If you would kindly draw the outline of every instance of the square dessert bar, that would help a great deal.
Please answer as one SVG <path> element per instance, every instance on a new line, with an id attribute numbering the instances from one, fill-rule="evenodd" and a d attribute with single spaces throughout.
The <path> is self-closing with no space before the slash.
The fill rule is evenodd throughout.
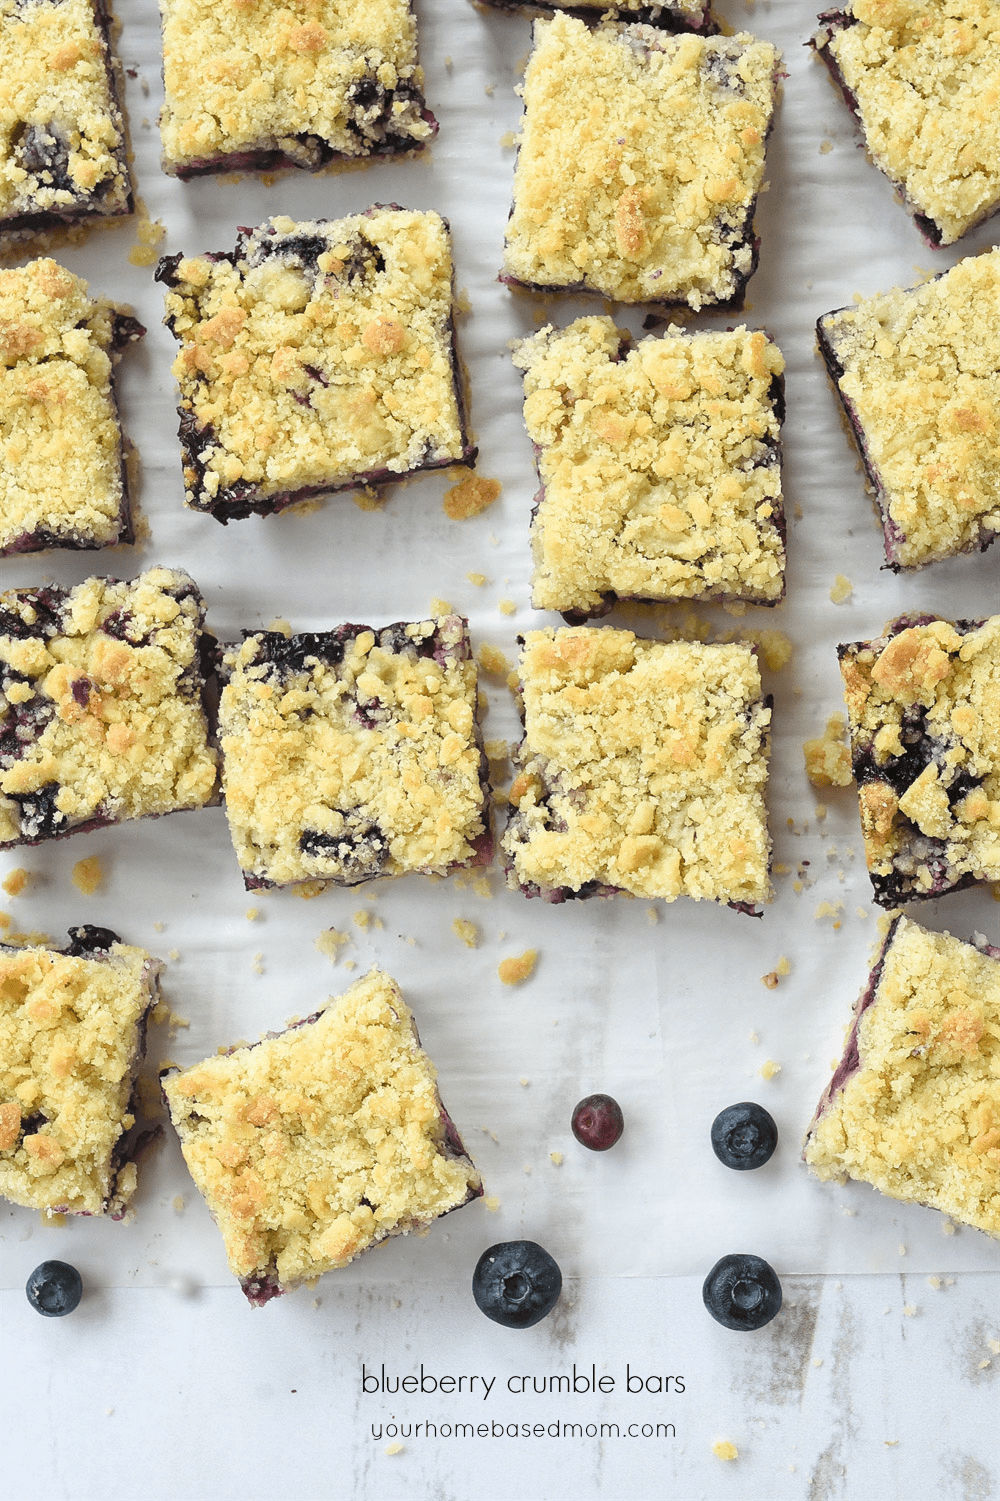
<path id="1" fill-rule="evenodd" d="M 307 6 L 291 6 L 280 0 L 161 0 L 165 101 L 160 120 L 164 171 L 183 178 L 205 173 L 297 167 L 315 170 L 334 160 L 393 155 L 421 148 L 436 133 L 437 123 L 425 107 L 422 94 L 423 74 L 417 63 L 416 25 L 409 0 L 315 0 Z"/>
<path id="2" fill-rule="evenodd" d="M 629 336 L 606 317 L 583 318 L 560 332 L 548 326 L 515 347 L 514 363 L 525 372 L 525 423 L 535 448 L 540 482 L 531 534 L 535 563 L 532 597 L 534 608 L 559 610 L 572 621 L 607 612 L 617 597 L 645 600 L 719 599 L 774 604 L 783 595 L 785 555 L 779 436 L 783 412 L 782 355 L 764 333 L 745 329 L 689 335 L 676 328 L 630 347 Z"/>
<path id="3" fill-rule="evenodd" d="M 388 1237 L 420 1229 L 482 1194 L 482 1182 L 440 1100 L 433 1064 L 421 1048 L 412 1016 L 394 980 L 375 969 L 319 1012 L 254 1045 L 240 1047 L 163 1078 L 163 1089 L 186 1163 L 221 1232 L 229 1262 L 251 1304 L 259 1306 L 306 1280 L 343 1265 Z"/>
<path id="4" fill-rule="evenodd" d="M 85 282 L 50 259 L 38 259 L 19 269 L 0 270 L 0 556 L 52 547 L 91 549 L 133 540 L 122 439 L 112 382 L 113 363 L 124 345 L 141 337 L 145 330 L 125 310 L 104 299 L 90 299 Z"/>
<path id="5" fill-rule="evenodd" d="M 849 717 L 853 769 L 857 784 L 867 863 L 877 903 L 888 908 L 916 898 L 936 896 L 980 881 L 1000 881 L 1000 615 L 981 622 L 907 616 L 890 623 L 881 638 L 840 646 L 839 652 Z"/>
<path id="6" fill-rule="evenodd" d="M 764 171 L 765 140 L 772 122 L 779 57 L 774 47 L 744 34 L 733 37 L 674 36 L 649 25 L 605 24 L 592 31 L 580 19 L 560 14 L 535 24 L 533 49 L 524 82 L 524 114 L 502 280 L 536 289 L 597 293 L 622 302 L 739 308 L 758 257 L 752 218 Z"/>
<path id="7" fill-rule="evenodd" d="M 347 887 L 379 876 L 415 871 L 439 873 L 488 862 L 492 851 L 486 766 L 477 719 L 477 681 L 466 620 L 456 615 L 376 629 L 358 625 L 288 637 L 267 631 L 250 633 L 224 656 L 220 722 L 226 812 L 247 890 L 321 878 Z"/>
<path id="8" fill-rule="evenodd" d="M 715 34 L 719 28 L 711 9 L 710 0 L 667 0 L 663 3 L 644 3 L 640 0 L 623 0 L 619 3 L 606 4 L 604 0 L 479 0 L 490 7 L 509 12 L 524 12 L 539 13 L 566 12 L 586 20 L 596 20 L 605 16 L 622 21 L 646 23 L 670 32 L 691 31 L 706 35 Z"/>
<path id="9" fill-rule="evenodd" d="M 512 811 L 502 843 L 507 858 L 508 884 L 551 902 L 621 891 L 670 901 L 681 895 L 726 902 L 745 910 L 770 899 L 769 841 L 764 800 L 771 710 L 762 693 L 754 652 L 743 646 L 641 640 L 628 631 L 579 627 L 531 632 L 525 636 L 520 669 L 524 701 L 525 734 L 516 756 L 518 771 L 509 794 Z"/>
<path id="10" fill-rule="evenodd" d="M 147 1015 L 158 999 L 159 962 L 140 949 L 122 944 L 115 933 L 87 925 L 69 930 L 70 945 L 64 950 L 0 945 L 0 1194 L 18 1205 L 50 1212 L 122 1217 L 137 1184 L 137 1158 L 151 1137 L 136 1127 L 136 1081 L 144 1053 Z"/>
<path id="11" fill-rule="evenodd" d="M 132 212 L 132 193 L 127 157 L 127 144 L 118 97 L 118 66 L 109 49 L 110 18 L 101 0 L 0 0 L 0 244 L 41 231 L 126 215 Z"/>
<path id="12" fill-rule="evenodd" d="M 187 573 L 157 567 L 129 582 L 94 577 L 75 587 L 52 585 L 0 593 L 0 848 L 29 844 L 121 821 L 202 806 L 214 799 L 218 757 L 210 744 L 203 696 L 205 685 L 202 657 L 211 655 L 212 638 L 203 635 L 204 603 Z"/>
<path id="13" fill-rule="evenodd" d="M 858 1001 L 843 1057 L 822 1097 L 806 1137 L 804 1159 L 822 1180 L 851 1178 L 866 1183 L 893 1198 L 938 1209 L 963 1223 L 1000 1236 L 1000 947 L 968 945 L 946 934 L 929 932 L 902 916 L 890 925 L 867 986 Z"/>
<path id="14" fill-rule="evenodd" d="M 474 462 L 476 451 L 467 440 L 452 320 L 452 261 L 448 224 L 437 214 L 377 206 L 347 219 L 298 223 L 281 216 L 240 234 L 234 253 L 161 259 L 156 275 L 166 286 L 167 324 L 182 346 L 173 368 L 181 390 L 180 431 L 187 505 L 225 522 L 255 513 L 270 514 L 309 496 L 384 483 L 426 470 Z"/>
<path id="15" fill-rule="evenodd" d="M 1000 207 L 1000 118 L 996 109 L 1000 82 L 1000 14 L 994 0 L 858 0 L 822 14 L 811 44 L 826 65 L 858 121 L 871 159 L 894 185 L 924 238 L 934 246 L 951 244 Z"/>
<path id="16" fill-rule="evenodd" d="M 957 554 L 986 549 L 1000 533 L 1000 487 L 997 480 L 997 441 L 1000 419 L 1000 251 L 962 260 L 951 270 L 922 285 L 869 298 L 818 319 L 818 343 L 860 451 L 882 521 L 887 566 L 896 572 Z"/>

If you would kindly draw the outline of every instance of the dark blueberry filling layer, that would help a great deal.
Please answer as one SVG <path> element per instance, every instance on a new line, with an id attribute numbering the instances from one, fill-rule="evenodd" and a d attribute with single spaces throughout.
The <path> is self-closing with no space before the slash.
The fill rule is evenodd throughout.
<path id="1" fill-rule="evenodd" d="M 718 34 L 719 27 L 706 3 L 699 15 L 691 15 L 678 5 L 660 4 L 631 5 L 627 1 L 622 5 L 608 8 L 616 20 L 655 26 L 667 33 L 694 32 L 702 36 Z M 492 8 L 510 12 L 528 12 L 546 14 L 557 12 L 570 15 L 595 26 L 607 12 L 592 6 L 555 4 L 553 0 L 480 0 Z"/>

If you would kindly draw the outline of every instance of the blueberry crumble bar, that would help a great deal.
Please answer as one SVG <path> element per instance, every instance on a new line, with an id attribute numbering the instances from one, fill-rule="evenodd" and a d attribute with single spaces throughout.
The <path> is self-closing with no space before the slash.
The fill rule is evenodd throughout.
<path id="1" fill-rule="evenodd" d="M 774 47 L 742 33 L 734 37 L 673 36 L 648 25 L 607 24 L 591 30 L 580 19 L 560 14 L 535 23 L 533 49 L 524 82 L 524 114 L 502 280 L 536 289 L 598 293 L 622 302 L 739 308 L 758 258 L 752 218 L 764 171 L 765 140 L 772 122 L 779 57 Z"/>
<path id="2" fill-rule="evenodd" d="M 896 1199 L 935 1208 L 963 1223 L 1000 1236 L 1000 950 L 977 938 L 975 946 L 941 933 L 929 932 L 901 915 L 891 922 L 867 985 L 858 1001 L 843 1057 L 821 1099 L 805 1140 L 804 1159 L 821 1180 L 855 1178 Z"/>
<path id="3" fill-rule="evenodd" d="M 465 619 L 456 615 L 375 629 L 351 623 L 330 631 L 286 636 L 266 631 L 250 633 L 224 656 L 220 717 L 224 793 L 231 834 L 248 890 L 323 878 L 346 887 L 380 876 L 416 871 L 439 873 L 488 862 L 492 853 L 486 765 L 477 719 L 477 677 Z"/>
<path id="4" fill-rule="evenodd" d="M 164 171 L 182 177 L 243 169 L 270 170 L 281 167 L 320 168 L 333 160 L 393 155 L 421 149 L 438 129 L 422 97 L 423 73 L 417 62 L 416 25 L 409 0 L 315 0 L 303 7 L 277 0 L 161 0 L 165 101 L 160 120 Z"/>
<path id="5" fill-rule="evenodd" d="M 724 902 L 748 911 L 771 896 L 765 801 L 771 708 L 763 697 L 753 650 L 743 646 L 643 640 L 624 630 L 577 627 L 530 632 L 524 637 L 520 670 L 526 731 L 516 756 L 517 772 L 509 794 L 511 813 L 503 841 L 509 884 L 551 902 L 623 891 L 642 897 L 672 900 L 681 895 Z"/>
<path id="6" fill-rule="evenodd" d="M 916 898 L 935 896 L 982 881 L 1000 881 L 1000 615 L 981 622 L 907 616 L 890 623 L 881 638 L 839 647 L 849 718 L 852 754 L 868 868 L 877 903 L 888 908 Z"/>
<path id="7" fill-rule="evenodd" d="M 854 0 L 853 4 L 823 13 L 811 44 L 830 71 L 860 125 L 868 153 L 877 167 L 891 180 L 924 238 L 934 246 L 951 244 L 1000 207 L 1000 117 L 996 108 L 1000 83 L 1000 14 L 993 0 Z"/>
<path id="8" fill-rule="evenodd" d="M 112 382 L 113 363 L 124 346 L 141 337 L 145 330 L 125 309 L 87 296 L 87 283 L 50 259 L 39 259 L 17 269 L 0 270 L 0 556 L 57 547 L 85 550 L 133 540 L 122 439 Z"/>
<path id="9" fill-rule="evenodd" d="M 616 20 L 650 24 L 670 32 L 690 31 L 705 35 L 715 34 L 719 28 L 711 9 L 710 0 L 646 0 L 617 0 L 610 4 L 603 0 L 478 0 L 491 8 L 509 12 L 531 12 L 538 13 L 565 12 L 593 22 L 607 15 Z"/>
<path id="10" fill-rule="evenodd" d="M 165 321 L 182 346 L 173 368 L 181 390 L 180 425 L 186 504 L 225 522 L 255 513 L 270 514 L 309 496 L 386 483 L 422 471 L 474 462 L 476 451 L 467 440 L 452 320 L 452 261 L 448 225 L 438 214 L 375 206 L 362 214 L 335 221 L 296 222 L 282 216 L 240 233 L 234 253 L 162 259 L 155 276 L 167 285 Z"/>
<path id="11" fill-rule="evenodd" d="M 132 210 L 132 193 L 127 158 L 127 145 L 118 96 L 118 70 L 109 46 L 110 19 L 103 0 L 0 0 L 0 243 L 65 226 L 128 215 Z"/>
<path id="12" fill-rule="evenodd" d="M 129 582 L 95 577 L 73 587 L 50 585 L 0 593 L 0 848 L 28 844 L 129 819 L 203 806 L 214 798 L 218 757 L 211 746 L 203 699 L 205 685 L 203 656 L 211 656 L 211 639 L 203 633 L 204 604 L 187 573 L 157 567 Z"/>
<path id="13" fill-rule="evenodd" d="M 893 571 L 918 567 L 955 554 L 986 549 L 1000 533 L 1000 488 L 997 481 L 997 430 L 1000 425 L 1000 351 L 993 333 L 1000 315 L 1000 250 L 960 261 L 952 270 L 920 286 L 876 296 L 825 315 L 817 323 L 819 345 L 863 459 L 882 522 L 886 563 Z"/>
<path id="14" fill-rule="evenodd" d="M 257 1306 L 326 1271 L 340 1267 L 389 1236 L 417 1231 L 482 1194 L 482 1182 L 440 1100 L 434 1066 L 421 1048 L 412 1016 L 394 980 L 375 968 L 325 1008 L 252 1046 L 241 1046 L 163 1078 L 163 1089 L 189 1171 L 221 1231 L 229 1262 L 251 1304 Z"/>
<path id="15" fill-rule="evenodd" d="M 629 336 L 606 317 L 590 317 L 559 331 L 547 326 L 515 347 L 514 363 L 525 372 L 525 424 L 535 448 L 540 484 L 532 527 L 534 608 L 560 610 L 571 622 L 607 612 L 617 597 L 645 600 L 720 599 L 772 604 L 783 596 L 785 556 L 779 437 L 783 412 L 782 355 L 764 333 L 746 330 L 689 334 L 672 326 L 663 337 L 646 337 L 630 348 Z"/>
<path id="16" fill-rule="evenodd" d="M 152 1136 L 136 1126 L 136 1080 L 144 1053 L 147 1015 L 158 999 L 157 980 L 161 965 L 141 949 L 124 945 L 112 931 L 87 925 L 71 929 L 65 950 L 0 945 L 0 1195 L 22 1206 L 57 1213 L 123 1216 L 137 1183 L 137 1159 Z"/>

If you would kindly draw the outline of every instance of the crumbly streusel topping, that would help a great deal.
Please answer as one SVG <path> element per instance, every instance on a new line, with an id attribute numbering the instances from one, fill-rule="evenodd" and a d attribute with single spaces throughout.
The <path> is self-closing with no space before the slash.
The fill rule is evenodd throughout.
<path id="1" fill-rule="evenodd" d="M 532 534 L 535 569 L 532 596 L 534 608 L 589 613 L 600 610 L 605 595 L 659 599 L 720 597 L 772 601 L 782 597 L 784 556 L 778 423 L 771 387 L 785 366 L 781 354 L 762 332 L 683 333 L 678 327 L 628 348 L 628 337 L 607 317 L 581 318 L 561 332 L 549 326 L 517 345 L 513 362 L 525 372 L 525 424 L 535 447 L 543 491 Z"/>
<path id="2" fill-rule="evenodd" d="M 187 502 L 203 510 L 233 486 L 249 487 L 263 497 L 311 488 L 348 486 L 359 477 L 384 468 L 387 478 L 434 462 L 463 461 L 465 447 L 454 377 L 452 342 L 452 263 L 448 227 L 437 213 L 378 209 L 341 220 L 297 223 L 286 217 L 271 219 L 240 241 L 235 258 L 180 260 L 166 297 L 167 320 L 182 346 L 173 368 L 182 392 L 181 419 L 194 423 L 198 436 L 198 462 L 184 467 Z"/>
<path id="3" fill-rule="evenodd" d="M 943 619 L 906 627 L 872 642 L 855 643 L 841 649 L 841 670 L 844 679 L 868 868 L 879 876 L 902 870 L 914 878 L 919 893 L 933 890 L 932 865 L 945 863 L 953 884 L 962 877 L 1000 880 L 1000 615 L 964 633 Z"/>
<path id="4" fill-rule="evenodd" d="M 861 1013 L 856 1032 L 857 1064 L 821 1110 L 806 1141 L 805 1159 L 821 1179 L 850 1176 L 868 1183 L 891 1197 L 934 1207 L 967 1224 L 1000 1236 L 1000 962 L 945 934 L 930 932 L 901 917 L 891 933 L 874 999 Z"/>
<path id="5" fill-rule="evenodd" d="M 141 949 L 115 943 L 104 958 L 83 958 L 39 948 L 0 949 L 0 1195 L 26 1207 L 95 1215 L 121 1209 L 136 1185 L 135 1166 L 115 1164 L 114 1151 L 121 1136 L 135 1124 L 129 1109 L 134 1077 L 144 1042 L 144 1018 L 155 999 L 155 978 L 160 966 Z"/>
<path id="6" fill-rule="evenodd" d="M 870 461 L 882 484 L 881 503 L 893 536 L 893 557 L 902 567 L 913 567 L 980 546 L 1000 529 L 1000 495 L 996 477 L 1000 452 L 1000 348 L 994 332 L 1000 319 L 1000 250 L 963 260 L 945 275 L 908 290 L 895 290 L 832 313 L 820 321 L 820 333 L 844 371 L 837 384 L 860 428 Z"/>
<path id="7" fill-rule="evenodd" d="M 440 872 L 475 861 L 488 833 L 477 721 L 477 676 L 464 619 L 451 616 L 374 631 L 360 626 L 314 636 L 294 636 L 283 646 L 267 633 L 254 633 L 224 658 L 228 679 L 220 700 L 220 724 L 226 808 L 237 857 L 251 884 L 279 884 L 322 878 L 349 885 L 372 877 L 416 870 Z"/>
<path id="8" fill-rule="evenodd" d="M 110 90 L 105 43 L 92 0 L 53 0 L 26 4 L 21 0 L 0 0 L 0 75 L 4 82 L 0 97 L 0 221 L 17 215 L 74 210 L 119 214 L 127 212 L 130 184 L 123 156 L 124 136 L 120 110 Z"/>
<path id="9" fill-rule="evenodd" d="M 627 631 L 587 627 L 528 632 L 521 659 L 526 734 L 517 755 L 520 770 L 509 793 L 514 812 L 503 840 L 519 885 L 549 891 L 564 887 L 576 891 L 592 881 L 643 896 L 672 900 L 680 895 L 736 902 L 769 900 L 769 841 L 764 800 L 770 708 L 762 701 L 759 671 L 752 651 L 742 646 L 640 640 Z"/>
<path id="10" fill-rule="evenodd" d="M 47 257 L 16 269 L 0 270 L 0 551 L 39 531 L 78 545 L 103 545 L 117 542 L 122 530 L 123 491 L 121 437 L 111 385 L 114 306 L 105 299 L 94 300 L 87 296 L 87 283 Z"/>
<path id="11" fill-rule="evenodd" d="M 939 226 L 942 244 L 952 243 L 994 209 L 1000 195 L 1000 12 L 994 0 L 856 0 L 845 12 L 858 22 L 836 30 L 826 44 L 855 100 L 868 146 L 878 166 L 901 188 L 912 206 Z"/>
<path id="12" fill-rule="evenodd" d="M 203 805 L 214 795 L 217 772 L 201 697 L 200 647 L 204 605 L 187 573 L 158 567 L 129 582 L 95 577 L 73 588 L 13 590 L 0 595 L 0 843 L 17 843 L 67 832 L 93 819 L 113 822 Z"/>
<path id="13" fill-rule="evenodd" d="M 482 1185 L 473 1164 L 449 1144 L 433 1065 L 418 1044 L 410 1012 L 394 980 L 376 968 L 308 1023 L 164 1078 L 163 1087 L 187 1165 L 220 1228 L 232 1271 L 244 1281 L 271 1275 L 285 1288 L 348 1262 L 384 1237 L 420 1228 L 478 1194 Z"/>
<path id="14" fill-rule="evenodd" d="M 596 291 L 624 302 L 685 302 L 694 308 L 738 298 L 754 264 L 750 219 L 763 176 L 765 141 L 773 113 L 778 55 L 774 47 L 742 33 L 735 37 L 670 36 L 648 25 L 607 25 L 591 32 L 581 19 L 561 15 L 535 23 L 535 43 L 524 83 L 525 114 L 515 178 L 513 212 L 507 227 L 504 272 L 521 283 Z"/>
<path id="15" fill-rule="evenodd" d="M 253 0 L 162 0 L 165 101 L 160 123 L 167 169 L 253 150 L 278 149 L 308 165 L 309 138 L 325 143 L 339 156 L 358 157 L 372 154 L 389 141 L 398 149 L 419 147 L 433 135 L 434 125 L 423 116 L 422 72 L 416 61 L 416 25 L 408 0 Z"/>

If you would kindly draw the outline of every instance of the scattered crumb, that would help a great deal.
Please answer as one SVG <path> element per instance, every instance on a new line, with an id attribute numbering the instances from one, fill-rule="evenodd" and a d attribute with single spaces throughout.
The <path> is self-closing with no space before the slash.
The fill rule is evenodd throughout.
<path id="1" fill-rule="evenodd" d="M 759 1071 L 761 1077 L 766 1080 L 770 1080 L 781 1072 L 781 1065 L 773 1060 L 767 1060 Z"/>
<path id="2" fill-rule="evenodd" d="M 498 600 L 497 607 L 501 614 L 509 617 L 517 614 L 517 606 L 515 602 L 505 598 Z"/>
<path id="3" fill-rule="evenodd" d="M 443 60 L 444 61 L 444 65 L 447 71 L 452 71 L 454 64 L 451 55 L 446 55 Z"/>
<path id="4" fill-rule="evenodd" d="M 315 940 L 315 945 L 317 949 L 334 963 L 338 963 L 339 950 L 350 941 L 350 934 L 331 928 L 320 933 Z"/>
<path id="5" fill-rule="evenodd" d="M 385 495 L 373 489 L 366 487 L 362 487 L 352 493 L 352 498 L 357 508 L 365 512 L 377 512 L 383 509 L 386 499 Z M 292 510 L 298 510 L 298 507 L 289 507 L 283 514 L 287 514 Z"/>
<path id="6" fill-rule="evenodd" d="M 815 807 L 815 815 L 818 821 L 822 821 L 825 820 L 828 814 L 828 809 L 826 805 L 822 803 L 818 803 Z"/>
<path id="7" fill-rule="evenodd" d="M 286 639 L 291 637 L 293 633 L 291 623 L 282 617 L 275 617 L 266 625 L 266 630 L 283 635 Z"/>
<path id="8" fill-rule="evenodd" d="M 342 966 L 346 971 L 352 971 L 356 966 L 356 961 L 352 959 L 344 959 Z M 413 942 L 413 940 L 406 940 L 409 942 Z"/>
<path id="9" fill-rule="evenodd" d="M 326 888 L 327 883 L 321 880 L 313 880 L 300 883 L 294 887 L 295 894 L 300 898 L 304 900 L 310 900 L 321 894 Z"/>
<path id="10" fill-rule="evenodd" d="M 445 492 L 442 503 L 444 511 L 449 518 L 456 521 L 468 519 L 480 514 L 497 500 L 503 488 L 499 480 L 471 474 Z"/>
<path id="11" fill-rule="evenodd" d="M 42 1211 L 42 1220 L 44 1225 L 60 1228 L 65 1228 L 68 1223 L 68 1215 L 58 1212 L 54 1212 Z"/>
<path id="12" fill-rule="evenodd" d="M 496 87 L 496 83 L 489 83 L 484 86 L 484 93 L 491 98 L 495 92 Z"/>
<path id="13" fill-rule="evenodd" d="M 386 1446 L 384 1451 L 387 1456 L 394 1456 L 404 1451 L 404 1445 L 398 1442 L 393 1442 Z"/>
<path id="14" fill-rule="evenodd" d="M 901 1257 L 907 1255 L 907 1249 L 904 1243 L 900 1243 L 898 1246 L 898 1253 Z"/>
<path id="15" fill-rule="evenodd" d="M 485 874 L 474 877 L 471 884 L 473 893 L 477 896 L 483 899 L 492 899 L 493 895 L 493 891 L 488 878 Z"/>
<path id="16" fill-rule="evenodd" d="M 161 220 L 150 220 L 146 207 L 141 200 L 136 200 L 136 215 L 134 222 L 138 243 L 129 250 L 128 259 L 131 264 L 142 267 L 152 265 L 157 261 L 159 253 L 155 248 L 165 235 L 165 228 Z"/>
<path id="17" fill-rule="evenodd" d="M 179 962 L 181 958 L 180 951 L 176 948 L 172 948 L 168 954 L 168 959 L 173 962 Z"/>
<path id="18" fill-rule="evenodd" d="M 751 1044 L 756 1045 L 759 1043 L 759 1037 L 757 1031 L 754 1030 L 749 1033 L 749 1040 Z"/>
<path id="19" fill-rule="evenodd" d="M 853 586 L 850 580 L 843 574 L 837 574 L 833 585 L 829 593 L 830 600 L 837 605 L 850 599 L 853 592 Z"/>
<path id="20" fill-rule="evenodd" d="M 185 1201 L 183 1196 L 179 1194 L 173 1197 L 172 1202 L 172 1206 L 173 1210 L 177 1215 L 181 1215 L 184 1211 L 185 1207 Z"/>
<path id="21" fill-rule="evenodd" d="M 21 894 L 30 879 L 30 872 L 22 867 L 15 867 L 2 883 L 2 890 L 12 897 Z"/>
<path id="22" fill-rule="evenodd" d="M 469 572 L 466 576 L 468 581 L 477 587 L 483 587 L 489 582 L 488 578 L 485 574 L 477 572 Z"/>
<path id="23" fill-rule="evenodd" d="M 501 982 L 507 985 L 515 985 L 525 982 L 532 974 L 536 966 L 538 954 L 536 949 L 528 949 L 519 956 L 512 956 L 500 962 L 497 972 Z"/>
<path id="24" fill-rule="evenodd" d="M 367 909 L 357 909 L 353 915 L 353 922 L 355 926 L 361 930 L 367 930 L 371 924 L 372 919 L 372 915 Z"/>
<path id="25" fill-rule="evenodd" d="M 521 1087 L 525 1088 L 529 1087 L 530 1083 L 529 1079 L 525 1077 L 521 1077 L 519 1080 Z"/>
<path id="26" fill-rule="evenodd" d="M 828 917 L 834 919 L 833 926 L 837 930 L 841 925 L 841 920 L 844 909 L 844 902 L 838 899 L 834 902 L 822 901 L 816 906 L 814 917 L 818 922 Z"/>
<path id="27" fill-rule="evenodd" d="M 6 930 L 10 928 L 12 921 L 10 915 L 4 912 L 0 912 L 0 931 L 6 932 Z"/>
<path id="28" fill-rule="evenodd" d="M 718 1440 L 713 1443 L 712 1451 L 715 1456 L 721 1460 L 730 1461 L 737 1459 L 739 1451 L 733 1443 L 727 1440 Z"/>
<path id="29" fill-rule="evenodd" d="M 83 895 L 92 895 L 101 887 L 103 880 L 103 870 L 100 860 L 96 855 L 79 860 L 72 868 L 72 880 L 74 885 Z"/>
<path id="30" fill-rule="evenodd" d="M 990 1339 L 987 1342 L 989 1348 L 994 1355 L 1000 1355 L 1000 1340 Z M 947 1279 L 949 1284 L 953 1283 L 954 1279 Z"/>
<path id="31" fill-rule="evenodd" d="M 260 915 L 259 909 L 255 907 L 251 907 L 246 910 L 245 915 L 246 920 L 253 922 L 259 919 Z"/>
<path id="32" fill-rule="evenodd" d="M 818 149 L 820 154 L 829 154 L 833 149 L 833 142 L 825 138 L 820 144 Z"/>
<path id="33" fill-rule="evenodd" d="M 472 307 L 472 303 L 467 288 L 463 287 L 459 289 L 455 299 L 455 306 L 458 312 L 464 315 L 470 314 Z"/>
<path id="34" fill-rule="evenodd" d="M 989 1358 L 985 1358 L 978 1363 L 978 1369 L 982 1370 L 990 1368 L 992 1363 Z"/>
<path id="35" fill-rule="evenodd" d="M 484 643 L 479 649 L 477 657 L 480 668 L 487 676 L 503 677 L 510 669 L 510 662 L 504 653 L 498 648 Z"/>
<path id="36" fill-rule="evenodd" d="M 529 1164 L 525 1164 L 523 1167 L 523 1171 L 525 1175 L 531 1175 L 532 1171 L 532 1166 Z"/>
<path id="37" fill-rule="evenodd" d="M 938 1291 L 942 1286 L 942 1281 L 940 1277 L 935 1275 L 927 1277 L 928 1286 Z"/>
<path id="38" fill-rule="evenodd" d="M 945 1217 L 942 1224 L 942 1230 L 944 1234 L 950 1236 L 956 1234 L 956 1225 L 949 1218 Z"/>
<path id="39" fill-rule="evenodd" d="M 559 1151 L 552 1151 L 549 1155 L 552 1163 L 557 1167 L 561 1166 L 564 1160 L 564 1154 Z"/>
<path id="40" fill-rule="evenodd" d="M 867 919 L 868 915 L 868 910 L 859 906 L 855 910 L 858 917 L 862 919 Z"/>
<path id="41" fill-rule="evenodd" d="M 470 920 L 459 917 L 452 922 L 452 931 L 467 948 L 473 949 L 478 946 L 480 934 L 478 926 Z"/>
<path id="42" fill-rule="evenodd" d="M 791 640 L 783 631 L 770 628 L 740 632 L 744 640 L 758 648 L 758 653 L 767 669 L 773 672 L 781 671 L 791 659 L 793 648 Z"/>
<path id="43" fill-rule="evenodd" d="M 857 1213 L 856 1209 L 845 1205 L 846 1206 L 841 1206 L 841 1213 L 846 1217 L 856 1217 Z M 886 1309 L 886 1313 L 890 1310 Z"/>
<path id="44" fill-rule="evenodd" d="M 779 983 L 779 977 L 775 970 L 762 976 L 762 983 L 769 989 L 773 990 L 777 988 Z"/>
<path id="45" fill-rule="evenodd" d="M 884 1440 L 883 1442 L 885 1446 L 890 1447 L 894 1447 L 898 1445 L 899 1441 L 897 1440 Z"/>
<path id="46" fill-rule="evenodd" d="M 155 932 L 162 933 L 165 929 L 166 925 L 161 921 L 157 921 L 153 923 L 153 928 Z"/>
<path id="47" fill-rule="evenodd" d="M 262 952 L 258 952 L 253 955 L 252 964 L 253 972 L 258 975 L 262 975 L 265 971 L 264 964 L 264 956 Z"/>
<path id="48" fill-rule="evenodd" d="M 645 910 L 647 920 L 650 925 L 656 925 L 660 920 L 660 914 L 657 908 L 652 905 L 648 905 Z"/>
<path id="49" fill-rule="evenodd" d="M 500 143 L 503 148 L 508 149 L 513 148 L 517 143 L 517 136 L 514 131 L 508 130 L 501 135 L 500 139 Z"/>
<path id="50" fill-rule="evenodd" d="M 485 1207 L 489 1212 L 494 1213 L 499 1209 L 501 1201 L 498 1196 L 494 1195 L 484 1197 L 483 1202 Z"/>
<path id="51" fill-rule="evenodd" d="M 817 1368 L 822 1367 L 823 1363 L 823 1357 L 814 1357 L 812 1360 L 812 1365 Z"/>
<path id="52" fill-rule="evenodd" d="M 919 1311 L 915 1305 L 909 1304 L 905 1304 L 903 1307 L 903 1312 L 906 1317 L 914 1317 Z"/>
<path id="53" fill-rule="evenodd" d="M 431 616 L 442 617 L 447 616 L 454 613 L 453 606 L 451 602 L 439 597 L 435 596 L 431 598 L 429 606 L 429 612 Z"/>
<path id="54" fill-rule="evenodd" d="M 769 989 L 776 989 L 780 979 L 791 973 L 791 965 L 786 956 L 780 956 L 774 970 L 762 976 L 762 983 Z"/>
<path id="55" fill-rule="evenodd" d="M 815 787 L 848 786 L 853 780 L 850 749 L 846 736 L 846 720 L 843 714 L 837 713 L 829 716 L 823 736 L 803 741 L 803 750 L 807 777 Z"/>

